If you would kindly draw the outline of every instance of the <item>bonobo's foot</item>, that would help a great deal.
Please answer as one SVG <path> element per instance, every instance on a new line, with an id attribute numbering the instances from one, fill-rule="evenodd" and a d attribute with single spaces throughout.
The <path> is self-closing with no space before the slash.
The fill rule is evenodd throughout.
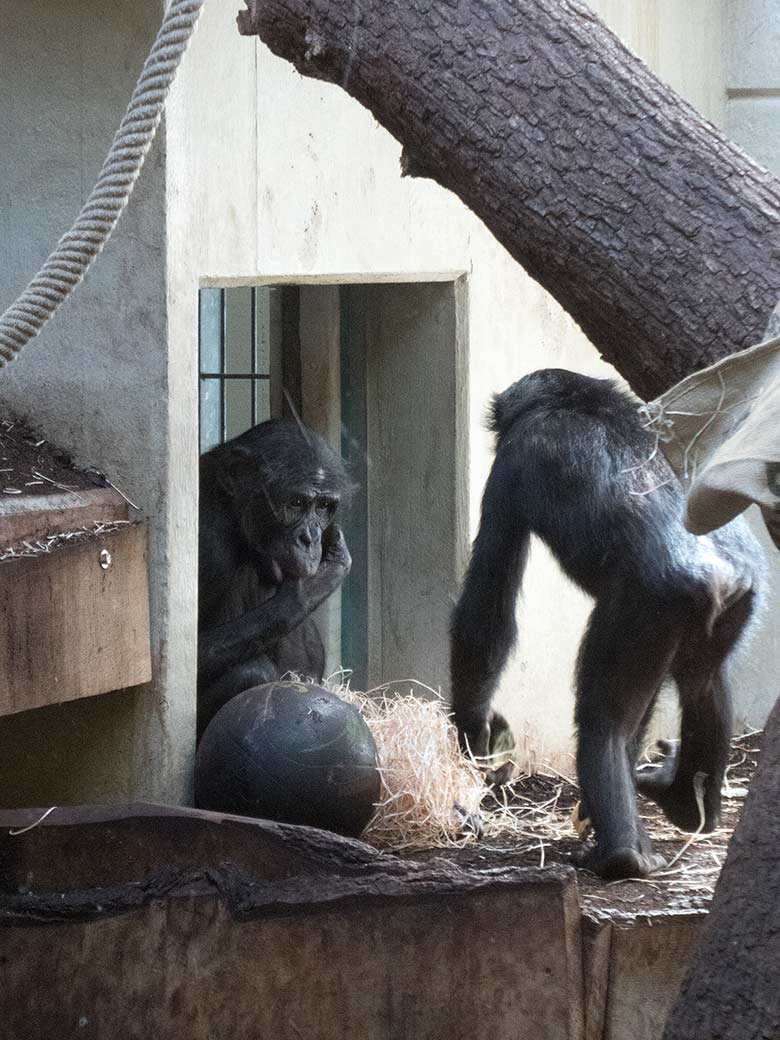
<path id="1" fill-rule="evenodd" d="M 716 829 L 720 822 L 720 791 L 709 793 L 710 781 L 704 781 L 703 815 L 696 796 L 694 779 L 689 777 L 685 780 L 676 780 L 667 785 L 652 778 L 643 779 L 638 782 L 638 789 L 641 794 L 655 802 L 674 826 L 685 832 L 695 832 L 701 830 L 706 834 Z"/>
<path id="2" fill-rule="evenodd" d="M 460 834 L 464 836 L 471 834 L 478 838 L 482 837 L 484 830 L 483 820 L 479 812 L 469 812 L 462 806 L 458 803 L 454 803 L 453 808 L 456 815 L 461 822 Z"/>
<path id="3" fill-rule="evenodd" d="M 702 808 L 704 817 L 703 832 L 710 832 L 719 826 L 721 807 L 721 777 L 712 778 L 699 774 L 695 777 L 678 775 L 679 744 L 659 740 L 657 747 L 662 754 L 658 766 L 653 763 L 637 770 L 637 787 L 640 793 L 656 803 L 674 826 L 684 831 L 695 832 L 702 826 Z M 701 788 L 697 797 L 697 782 Z M 702 801 L 701 809 L 699 803 L 699 797 Z"/>
<path id="4" fill-rule="evenodd" d="M 651 851 L 642 852 L 632 847 L 622 847 L 610 850 L 603 850 L 597 845 L 590 849 L 572 853 L 572 859 L 576 865 L 599 875 L 607 880 L 615 880 L 631 878 L 643 878 L 667 865 L 664 857 Z"/>
<path id="5" fill-rule="evenodd" d="M 679 758 L 680 744 L 679 740 L 674 741 L 658 739 L 650 753 L 650 760 L 639 764 L 636 768 L 636 778 L 639 783 L 648 778 L 652 778 L 654 783 L 668 786 L 673 781 L 677 771 Z"/>
<path id="6" fill-rule="evenodd" d="M 496 790 L 509 784 L 514 776 L 515 768 L 515 763 L 511 759 L 494 769 L 488 769 L 485 774 L 486 783 Z"/>

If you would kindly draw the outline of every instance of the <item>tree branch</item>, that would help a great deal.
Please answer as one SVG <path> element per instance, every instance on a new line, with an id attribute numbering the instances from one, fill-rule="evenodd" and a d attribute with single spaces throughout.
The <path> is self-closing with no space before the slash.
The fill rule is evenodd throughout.
<path id="1" fill-rule="evenodd" d="M 780 292 L 780 184 L 663 84 L 578 0 L 248 0 L 248 10 L 239 15 L 240 32 L 259 35 L 273 52 L 291 61 L 302 74 L 339 84 L 367 108 L 403 144 L 405 172 L 430 177 L 459 196 L 480 217 L 514 258 L 568 310 L 599 350 L 643 397 L 652 397 L 687 374 L 759 339 Z"/>

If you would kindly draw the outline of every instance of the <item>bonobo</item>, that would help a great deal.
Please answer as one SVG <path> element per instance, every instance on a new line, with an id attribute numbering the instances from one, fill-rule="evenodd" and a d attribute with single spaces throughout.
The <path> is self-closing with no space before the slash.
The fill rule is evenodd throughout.
<path id="1" fill-rule="evenodd" d="M 732 722 L 730 696 L 723 667 L 755 609 L 761 570 L 761 552 L 742 518 L 707 537 L 695 537 L 683 527 L 684 493 L 640 419 L 637 402 L 611 382 L 551 368 L 528 375 L 494 398 L 490 426 L 496 436 L 496 454 L 483 496 L 480 525 L 451 628 L 451 670 L 453 709 L 462 744 L 482 756 L 507 736 L 507 724 L 489 705 L 516 636 L 515 608 L 532 532 L 548 545 L 568 577 L 596 600 L 577 660 L 576 719 L 578 734 L 577 765 L 582 800 L 580 816 L 591 819 L 596 845 L 581 857 L 583 864 L 606 877 L 643 876 L 662 866 L 637 815 L 636 789 L 655 800 L 673 823 L 686 831 L 699 828 L 701 791 L 705 830 L 717 827 Z M 674 679 L 681 704 L 681 741 L 656 769 L 634 773 L 640 745 L 660 685 L 668 675 Z"/>
<path id="2" fill-rule="evenodd" d="M 351 488 L 343 463 L 321 437 L 298 422 L 286 419 L 271 419 L 201 456 L 200 470 L 198 710 L 199 735 L 215 712 L 232 696 L 252 686 L 276 679 L 289 670 L 319 680 L 324 670 L 324 647 L 310 614 L 339 587 L 352 564 L 342 532 L 333 521 L 338 505 Z"/>

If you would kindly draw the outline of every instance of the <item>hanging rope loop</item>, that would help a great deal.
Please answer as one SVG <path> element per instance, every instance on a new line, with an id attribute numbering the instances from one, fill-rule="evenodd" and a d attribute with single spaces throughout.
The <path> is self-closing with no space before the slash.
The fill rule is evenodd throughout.
<path id="1" fill-rule="evenodd" d="M 127 203 L 156 133 L 169 89 L 194 31 L 204 0 L 172 0 L 92 192 L 71 229 L 65 233 L 41 269 L 18 298 L 0 317 L 0 368 L 8 364 L 41 329 L 80 282 L 110 237 Z"/>

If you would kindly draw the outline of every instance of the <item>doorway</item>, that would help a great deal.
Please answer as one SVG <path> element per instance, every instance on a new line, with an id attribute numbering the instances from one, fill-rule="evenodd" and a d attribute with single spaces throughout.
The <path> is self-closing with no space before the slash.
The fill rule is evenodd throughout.
<path id="1" fill-rule="evenodd" d="M 200 444 L 203 451 L 270 417 L 296 414 L 340 451 L 358 488 L 349 506 L 338 515 L 354 561 L 342 588 L 318 612 L 317 621 L 326 646 L 328 673 L 348 669 L 354 689 L 367 689 L 386 681 L 414 679 L 437 689 L 448 681 L 448 620 L 468 552 L 467 473 L 466 282 L 454 281 L 381 284 L 251 285 L 200 290 Z"/>

